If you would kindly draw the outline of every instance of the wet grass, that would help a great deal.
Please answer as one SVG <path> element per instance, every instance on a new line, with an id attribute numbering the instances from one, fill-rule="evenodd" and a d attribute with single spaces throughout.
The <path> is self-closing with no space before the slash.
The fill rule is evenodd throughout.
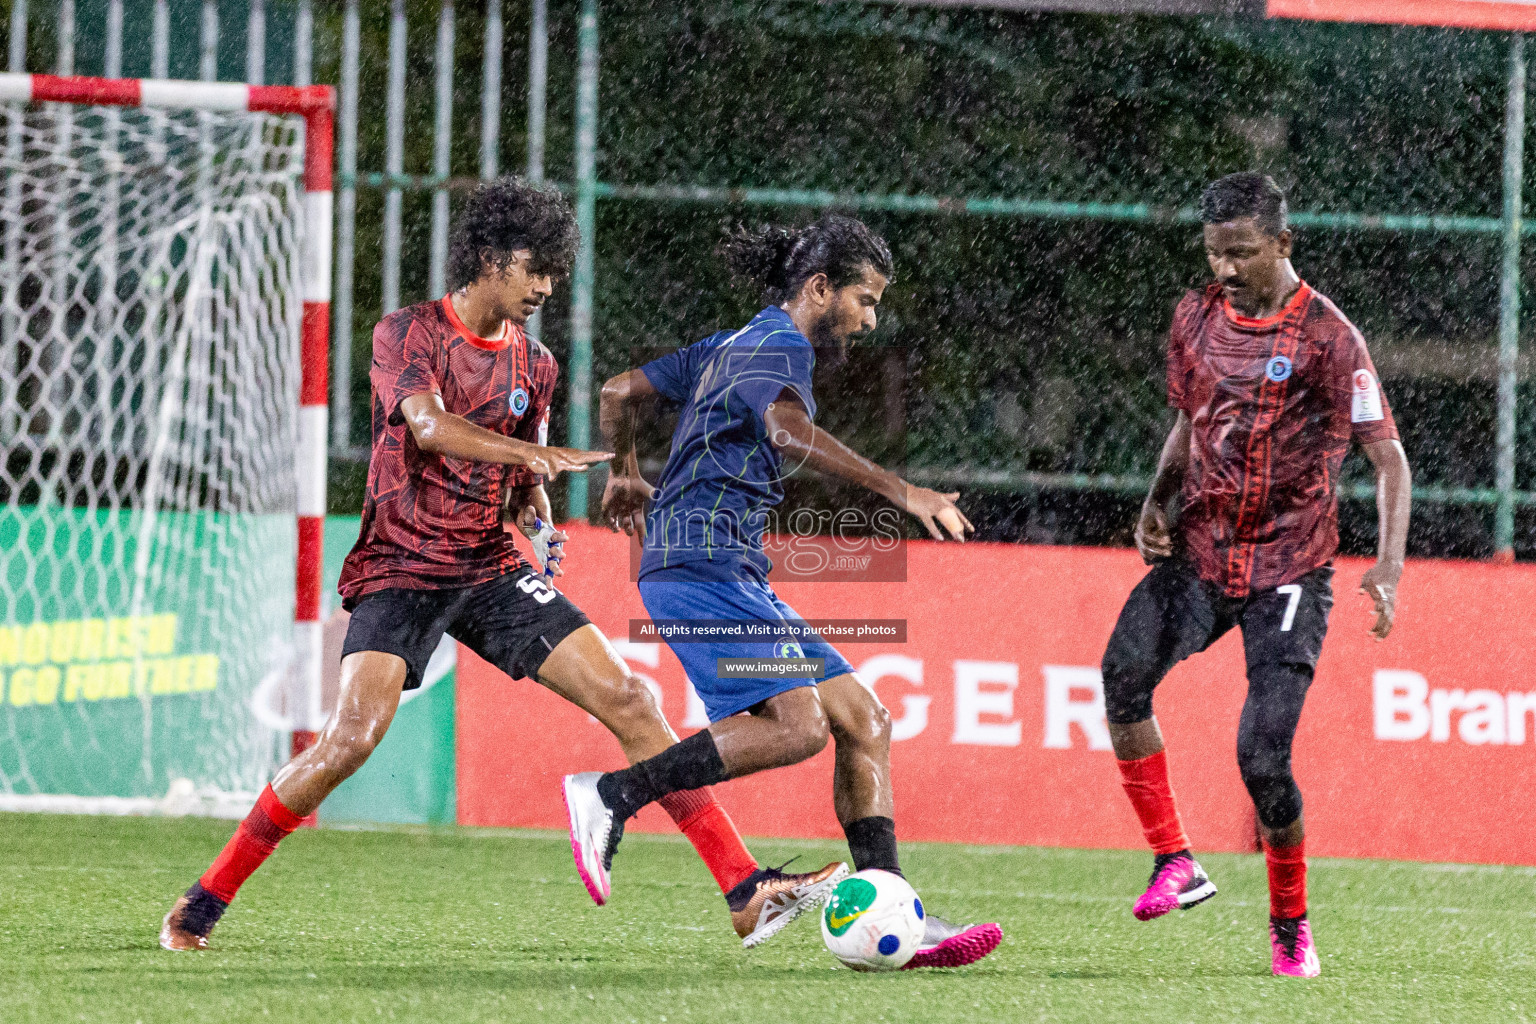
<path id="1" fill-rule="evenodd" d="M 620 854 L 612 904 L 596 909 L 575 879 L 564 835 L 490 830 L 304 831 L 292 837 L 246 887 L 214 934 L 216 949 L 202 954 L 165 954 L 154 941 L 162 914 L 219 849 L 232 827 L 226 822 L 0 814 L 0 1019 L 7 1021 L 436 1021 L 833 1021 L 1268 1022 L 1536 1021 L 1536 870 L 1354 861 L 1317 861 L 1311 875 L 1312 911 L 1325 975 L 1308 983 L 1269 976 L 1263 863 L 1257 856 L 1203 856 L 1222 893 L 1200 908 L 1144 925 L 1131 918 L 1128 906 L 1144 881 L 1150 858 L 1134 853 L 909 844 L 903 866 L 931 908 L 949 917 L 1000 920 L 1008 936 L 993 957 L 962 971 L 861 975 L 833 966 L 810 919 L 754 952 L 742 951 L 711 880 L 681 838 L 631 835 Z M 840 844 L 761 840 L 751 844 L 764 860 L 800 855 L 804 864 L 847 856 Z"/>

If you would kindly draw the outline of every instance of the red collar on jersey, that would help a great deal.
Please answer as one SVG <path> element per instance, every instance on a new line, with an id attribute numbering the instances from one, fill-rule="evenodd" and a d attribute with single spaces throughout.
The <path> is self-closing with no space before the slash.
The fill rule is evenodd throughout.
<path id="1" fill-rule="evenodd" d="M 504 321 L 506 330 L 502 338 L 494 340 L 482 338 L 470 331 L 457 314 L 452 303 L 450 294 L 442 299 L 441 303 L 446 317 L 453 328 L 473 346 L 486 351 L 499 352 L 510 347 L 520 332 L 516 325 L 508 321 Z"/>
<path id="2" fill-rule="evenodd" d="M 1250 329 L 1263 329 L 1275 326 L 1286 317 L 1301 307 L 1310 300 L 1312 293 L 1311 287 L 1303 281 L 1287 304 L 1276 314 L 1267 318 L 1253 318 L 1245 317 L 1235 309 L 1227 299 L 1223 296 L 1223 305 L 1227 316 L 1237 326 Z"/>

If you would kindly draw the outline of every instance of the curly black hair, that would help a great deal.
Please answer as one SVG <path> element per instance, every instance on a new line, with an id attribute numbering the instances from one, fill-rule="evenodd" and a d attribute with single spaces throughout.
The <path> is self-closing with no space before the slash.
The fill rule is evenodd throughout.
<path id="1" fill-rule="evenodd" d="M 802 228 L 764 226 L 752 231 L 739 227 L 721 243 L 719 250 L 733 274 L 761 287 L 768 302 L 779 303 L 794 297 L 810 277 L 824 272 L 835 289 L 860 281 L 866 268 L 872 268 L 892 283 L 895 277 L 892 256 L 884 240 L 861 221 L 848 216 L 829 214 Z"/>
<path id="2" fill-rule="evenodd" d="M 566 197 L 553 187 L 537 185 L 512 175 L 478 186 L 466 200 L 456 219 L 450 238 L 446 269 L 450 288 L 456 290 L 470 284 L 489 271 L 505 267 L 518 249 L 531 251 L 529 273 L 561 278 L 568 274 L 575 257 L 579 240 L 574 211 Z"/>
<path id="3" fill-rule="evenodd" d="M 1207 185 L 1200 196 L 1200 213 L 1203 224 L 1219 224 L 1245 217 L 1253 217 L 1261 230 L 1271 237 L 1277 237 L 1288 228 L 1288 208 L 1285 193 L 1271 176 L 1258 172 L 1238 172 L 1223 177 Z"/>

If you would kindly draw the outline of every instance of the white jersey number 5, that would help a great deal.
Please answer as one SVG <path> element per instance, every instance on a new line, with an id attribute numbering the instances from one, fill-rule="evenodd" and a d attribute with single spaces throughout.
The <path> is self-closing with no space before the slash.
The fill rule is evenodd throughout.
<path id="1" fill-rule="evenodd" d="M 555 597 L 556 591 L 535 576 L 526 576 L 518 581 L 518 587 L 531 596 L 540 604 L 546 604 Z M 1285 628 L 1289 628 L 1289 616 Z"/>

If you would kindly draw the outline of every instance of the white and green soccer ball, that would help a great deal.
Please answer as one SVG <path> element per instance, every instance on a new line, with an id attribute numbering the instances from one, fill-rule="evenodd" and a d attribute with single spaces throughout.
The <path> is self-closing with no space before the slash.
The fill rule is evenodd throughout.
<path id="1" fill-rule="evenodd" d="M 900 876 L 881 870 L 867 870 L 850 875 L 835 888 L 821 914 L 821 931 L 828 950 L 846 966 L 859 971 L 891 971 L 900 969 L 914 956 L 923 938 L 925 927 L 925 911 L 914 889 Z"/>

